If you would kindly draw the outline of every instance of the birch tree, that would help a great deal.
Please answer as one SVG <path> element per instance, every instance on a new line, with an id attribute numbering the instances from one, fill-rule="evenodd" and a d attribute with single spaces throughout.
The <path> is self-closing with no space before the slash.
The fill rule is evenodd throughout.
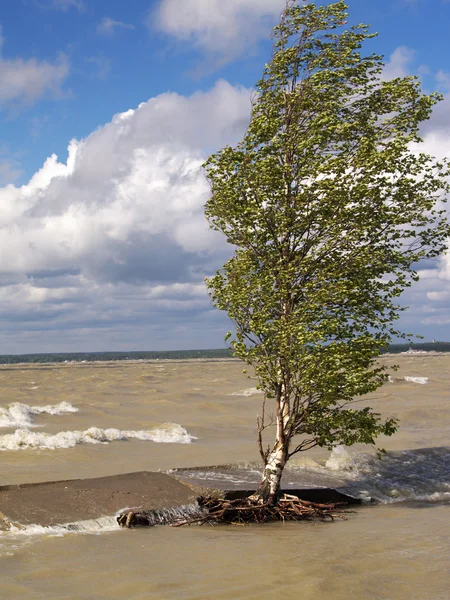
<path id="1" fill-rule="evenodd" d="M 205 211 L 211 227 L 223 233 L 234 248 L 234 255 L 207 283 L 214 306 L 226 311 L 235 326 L 235 334 L 229 334 L 234 354 L 253 367 L 265 399 L 258 421 L 258 443 L 265 470 L 256 497 L 273 504 L 276 500 L 285 463 L 295 454 L 319 446 L 331 449 L 336 444 L 374 444 L 378 435 L 392 435 L 397 427 L 395 419 L 384 419 L 370 408 L 357 408 L 351 402 L 381 386 L 388 376 L 376 359 L 393 337 L 402 335 L 395 325 L 402 309 L 398 303 L 401 292 L 419 278 L 416 270 L 419 260 L 436 257 L 444 251 L 449 229 L 442 206 L 448 189 L 449 166 L 420 151 L 419 124 L 428 119 L 440 96 L 423 94 L 416 76 L 384 80 L 382 56 L 361 54 L 361 45 L 375 36 L 366 25 L 347 26 L 347 7 L 343 0 L 324 6 L 289 0 L 273 35 L 273 52 L 252 99 L 251 123 L 237 147 L 225 147 L 210 157 L 204 166 L 212 189 Z"/>

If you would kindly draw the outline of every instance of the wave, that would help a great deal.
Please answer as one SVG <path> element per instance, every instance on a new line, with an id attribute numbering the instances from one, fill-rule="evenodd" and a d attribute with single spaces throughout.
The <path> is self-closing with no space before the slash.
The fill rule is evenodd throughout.
<path id="1" fill-rule="evenodd" d="M 409 376 L 399 377 L 395 377 L 389 376 L 387 380 L 391 383 L 402 382 L 409 382 L 413 383 L 422 384 L 422 385 L 427 384 L 429 380 L 428 377 Z"/>
<path id="2" fill-rule="evenodd" d="M 365 503 L 374 503 L 387 504 L 401 502 L 450 503 L 450 447 L 439 447 L 398 451 L 390 451 L 380 460 L 375 453 L 353 453 L 343 446 L 338 446 L 331 453 L 327 461 L 322 464 L 309 457 L 294 458 L 289 461 L 283 474 L 282 488 L 286 490 L 300 488 L 334 488 L 346 494 L 360 499 Z M 236 490 L 241 489 L 255 490 L 261 478 L 262 465 L 254 463 L 238 464 L 234 464 L 172 470 L 167 472 L 183 480 L 202 487 Z"/>
<path id="3" fill-rule="evenodd" d="M 261 479 L 262 470 L 261 465 L 254 463 L 237 463 L 233 464 L 216 465 L 200 467 L 182 468 L 177 468 L 165 471 L 167 474 L 172 475 L 184 481 L 188 480 L 194 485 L 212 488 L 225 488 L 231 490 L 246 489 L 251 489 L 259 483 Z"/>
<path id="4" fill-rule="evenodd" d="M 410 501 L 419 502 L 450 502 L 450 447 L 439 447 L 388 452 L 381 460 L 374 454 L 362 453 L 350 454 L 345 447 L 340 446 L 334 449 L 325 465 L 326 469 L 347 480 L 340 489 L 367 502 L 389 503 Z"/>
<path id="5" fill-rule="evenodd" d="M 258 394 L 264 393 L 260 390 L 256 388 L 248 388 L 239 391 L 228 394 L 230 396 L 234 396 L 247 397 Z"/>
<path id="6" fill-rule="evenodd" d="M 150 430 L 133 431 L 121 430 L 113 428 L 104 429 L 92 427 L 84 431 L 65 431 L 54 434 L 39 432 L 33 432 L 26 428 L 17 429 L 14 433 L 0 436 L 0 451 L 11 451 L 31 449 L 52 450 L 62 448 L 70 448 L 80 444 L 105 444 L 115 441 L 121 441 L 133 439 L 158 443 L 170 443 L 187 444 L 198 438 L 188 433 L 181 425 L 174 423 L 167 423 Z"/>
<path id="7" fill-rule="evenodd" d="M 68 532 L 95 533 L 117 530 L 118 526 L 116 516 L 103 516 L 95 519 L 84 520 L 65 524 L 49 526 L 44 526 L 37 524 L 23 525 L 19 523 L 10 523 L 6 532 L 1 532 L 0 535 L 7 536 L 12 534 L 16 536 L 31 536 L 48 535 L 61 536 Z"/>
<path id="8" fill-rule="evenodd" d="M 11 556 L 24 545 L 43 537 L 62 537 L 69 534 L 95 534 L 115 532 L 121 531 L 116 518 L 128 508 L 122 508 L 113 516 L 102 516 L 97 518 L 47 526 L 36 524 L 24 525 L 20 523 L 13 523 L 4 517 L 5 530 L 0 530 L 0 557 Z M 202 509 L 196 503 L 161 509 L 145 511 L 150 526 L 161 525 L 169 525 L 190 518 L 203 515 Z"/>
<path id="9" fill-rule="evenodd" d="M 103 516 L 96 519 L 85 520 L 61 525 L 45 526 L 34 524 L 25 525 L 18 523 L 12 523 L 6 518 L 3 520 L 8 529 L 0 531 L 0 557 L 12 556 L 25 546 L 42 537 L 62 537 L 68 534 L 76 533 L 89 534 L 96 534 L 116 531 L 120 531 L 115 516 Z"/>
<path id="10" fill-rule="evenodd" d="M 80 410 L 68 402 L 64 401 L 58 404 L 42 406 L 31 406 L 18 402 L 12 403 L 5 407 L 0 407 L 0 428 L 23 427 L 32 427 L 32 417 L 39 414 L 62 415 L 62 414 L 79 412 L 77 411 Z"/>

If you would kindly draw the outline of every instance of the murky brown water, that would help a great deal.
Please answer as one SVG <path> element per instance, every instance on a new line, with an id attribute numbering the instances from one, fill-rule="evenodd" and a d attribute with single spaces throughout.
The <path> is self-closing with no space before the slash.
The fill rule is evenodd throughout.
<path id="1" fill-rule="evenodd" d="M 393 377 L 429 377 L 426 384 L 398 380 L 375 393 L 372 402 L 381 413 L 401 418 L 401 432 L 382 443 L 391 453 L 379 471 L 358 448 L 336 455 L 326 468 L 327 451 L 313 452 L 294 464 L 287 476 L 287 483 L 335 480 L 360 492 L 363 488 L 386 504 L 359 509 L 348 521 L 331 524 L 273 525 L 262 527 L 198 527 L 104 532 L 94 535 L 69 533 L 63 536 L 4 533 L 0 535 L 0 597 L 42 599 L 151 599 L 270 598 L 401 600 L 449 600 L 450 589 L 448 524 L 450 520 L 450 441 L 450 355 L 396 356 L 402 368 Z M 164 423 L 178 424 L 198 438 L 189 444 L 146 441 L 130 438 L 103 444 L 82 443 L 52 450 L 35 448 L 21 449 L 12 438 L 3 444 L 11 449 L 2 451 L 0 484 L 98 476 L 130 471 L 166 469 L 259 460 L 255 444 L 255 419 L 262 397 L 248 391 L 256 384 L 242 375 L 239 362 L 159 362 L 104 365 L 18 366 L 0 368 L 1 409 L 18 402 L 35 407 L 69 402 L 80 412 L 28 415 L 23 407 L 3 417 L 38 425 L 21 436 L 27 441 L 32 433 L 86 432 L 91 427 L 129 432 L 170 430 Z M 73 443 L 71 435 L 56 439 L 55 444 Z M 15 432 L 17 426 L 0 429 L 0 437 Z"/>

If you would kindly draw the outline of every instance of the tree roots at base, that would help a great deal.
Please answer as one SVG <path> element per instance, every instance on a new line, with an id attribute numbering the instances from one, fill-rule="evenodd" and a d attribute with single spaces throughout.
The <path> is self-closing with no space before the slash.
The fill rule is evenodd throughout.
<path id="1" fill-rule="evenodd" d="M 285 521 L 333 521 L 337 518 L 346 520 L 345 513 L 353 512 L 341 508 L 346 503 L 326 504 L 315 503 L 301 499 L 295 496 L 286 494 L 275 504 L 269 504 L 261 502 L 253 497 L 231 500 L 200 496 L 196 499 L 199 506 L 199 513 L 185 518 L 174 518 L 172 522 L 164 523 L 174 527 L 195 524 L 226 524 L 241 525 L 253 523 L 258 524 Z M 146 526 L 153 525 L 148 516 L 150 511 L 125 511 L 116 518 L 121 527 Z"/>

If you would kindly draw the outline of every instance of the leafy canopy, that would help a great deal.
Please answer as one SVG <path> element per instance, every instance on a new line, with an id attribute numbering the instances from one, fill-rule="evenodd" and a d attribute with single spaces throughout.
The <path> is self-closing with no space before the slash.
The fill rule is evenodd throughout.
<path id="1" fill-rule="evenodd" d="M 235 355 L 253 366 L 266 397 L 286 402 L 285 436 L 288 441 L 297 433 L 303 437 L 290 454 L 317 445 L 331 447 L 335 444 L 372 443 L 379 433 L 392 434 L 396 427 L 395 420 L 382 421 L 371 409 L 356 410 L 346 407 L 354 398 L 378 389 L 388 375 L 374 360 L 393 337 L 403 335 L 394 326 L 401 310 L 397 297 L 418 277 L 415 268 L 420 259 L 435 257 L 444 251 L 449 229 L 442 206 L 448 187 L 449 165 L 410 148 L 420 142 L 419 124 L 430 117 L 433 106 L 441 99 L 438 94 L 424 95 L 416 76 L 384 81 L 382 56 L 361 56 L 361 45 L 374 36 L 366 25 L 347 27 L 347 7 L 342 0 L 322 7 L 290 0 L 275 31 L 273 56 L 256 86 L 249 128 L 237 147 L 225 147 L 210 157 L 204 166 L 213 191 L 204 211 L 212 228 L 223 233 L 235 248 L 234 256 L 207 283 L 214 305 L 228 312 L 237 329 L 231 344 Z"/>

